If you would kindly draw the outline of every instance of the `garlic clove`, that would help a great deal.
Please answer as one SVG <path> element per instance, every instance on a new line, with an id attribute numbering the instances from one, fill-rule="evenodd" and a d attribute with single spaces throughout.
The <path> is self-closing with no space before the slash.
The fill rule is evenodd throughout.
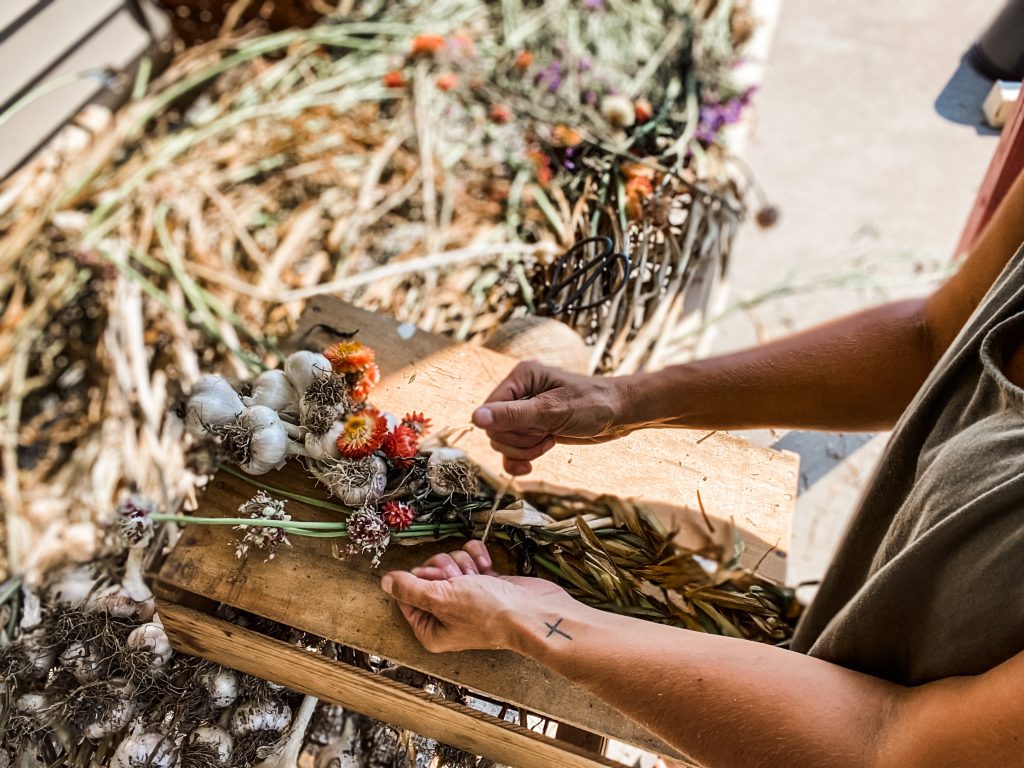
<path id="1" fill-rule="evenodd" d="M 257 405 L 245 409 L 238 419 L 239 425 L 250 431 L 249 452 L 250 459 L 240 466 L 248 474 L 258 475 L 282 467 L 288 455 L 289 442 L 287 433 L 277 413 L 267 406 Z"/>
<path id="2" fill-rule="evenodd" d="M 214 375 L 207 375 L 200 378 L 196 383 L 186 405 L 186 429 L 194 438 L 202 438 L 207 432 L 209 426 L 228 423 L 234 420 L 245 408 L 241 399 L 225 378 Z"/>
<path id="3" fill-rule="evenodd" d="M 305 392 L 309 386 L 316 379 L 325 377 L 333 373 L 333 367 L 328 359 L 320 353 L 306 351 L 300 351 L 289 355 L 285 362 L 284 371 L 287 377 L 297 392 Z"/>
<path id="4" fill-rule="evenodd" d="M 252 382 L 252 395 L 240 398 L 246 406 L 265 405 L 278 413 L 285 411 L 295 413 L 298 407 L 298 393 L 284 371 L 277 369 L 271 369 L 259 374 Z"/>
<path id="5" fill-rule="evenodd" d="M 325 433 L 321 435 L 316 435 L 312 433 L 306 433 L 304 440 L 304 445 L 311 458 L 318 461 L 339 460 L 341 455 L 337 447 L 337 440 L 344 428 L 342 422 L 335 422 L 333 426 Z"/>
<path id="6" fill-rule="evenodd" d="M 169 661 L 173 653 L 169 640 L 162 626 L 156 623 L 146 623 L 134 629 L 128 636 L 126 643 L 128 648 L 137 651 L 150 653 L 150 667 L 161 667 Z"/>

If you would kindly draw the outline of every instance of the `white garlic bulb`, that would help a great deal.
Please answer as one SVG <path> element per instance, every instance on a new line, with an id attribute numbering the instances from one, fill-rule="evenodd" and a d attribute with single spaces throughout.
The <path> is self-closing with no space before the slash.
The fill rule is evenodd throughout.
<path id="1" fill-rule="evenodd" d="M 205 674 L 200 679 L 201 683 L 208 693 L 211 706 L 216 709 L 223 709 L 234 703 L 238 696 L 239 682 L 237 674 L 232 669 L 222 668 L 219 671 Z"/>
<path id="2" fill-rule="evenodd" d="M 237 738 L 263 731 L 280 732 L 285 730 L 291 725 L 292 715 L 290 708 L 282 702 L 274 701 L 252 702 L 240 705 L 233 713 L 230 720 L 230 733 Z"/>
<path id="3" fill-rule="evenodd" d="M 300 351 L 289 355 L 285 362 L 284 371 L 290 381 L 298 393 L 303 393 L 316 379 L 325 377 L 333 373 L 333 367 L 329 360 L 323 355 L 315 352 L 305 351 Z"/>
<path id="4" fill-rule="evenodd" d="M 465 453 L 458 449 L 445 447 L 432 450 L 428 459 L 426 476 L 432 491 L 438 495 L 449 496 L 455 493 L 475 493 L 478 487 L 477 474 L 477 469 L 469 460 Z"/>
<path id="5" fill-rule="evenodd" d="M 87 610 L 94 612 L 104 612 L 118 618 L 130 619 L 139 622 L 147 622 L 152 618 L 155 612 L 155 602 L 151 594 L 147 598 L 136 601 L 123 585 L 116 584 L 94 593 L 89 599 L 86 605 Z"/>
<path id="6" fill-rule="evenodd" d="M 267 406 L 257 405 L 245 409 L 238 419 L 239 425 L 250 431 L 251 436 L 249 446 L 249 461 L 241 465 L 242 470 L 249 474 L 258 475 L 282 467 L 289 453 L 289 439 L 277 413 Z"/>
<path id="7" fill-rule="evenodd" d="M 319 461 L 338 460 L 341 456 L 337 446 L 337 440 L 345 427 L 341 422 L 336 422 L 325 434 L 317 435 L 307 432 L 304 439 L 305 447 L 311 459 Z"/>
<path id="8" fill-rule="evenodd" d="M 177 760 L 176 750 L 173 741 L 162 734 L 150 732 L 130 735 L 123 740 L 115 752 L 109 764 L 110 768 L 173 768 Z"/>
<path id="9" fill-rule="evenodd" d="M 361 459 L 341 459 L 333 461 L 309 462 L 309 469 L 327 488 L 332 495 L 348 506 L 357 508 L 375 502 L 384 492 L 387 485 L 387 463 L 375 454 Z"/>
<path id="10" fill-rule="evenodd" d="M 60 654 L 59 659 L 61 666 L 70 671 L 77 681 L 83 685 L 97 680 L 100 675 L 99 662 L 95 653 L 87 649 L 83 643 L 75 642 L 68 645 Z"/>
<path id="11" fill-rule="evenodd" d="M 99 718 L 85 727 L 82 732 L 85 737 L 91 739 L 100 739 L 118 732 L 125 728 L 131 720 L 135 712 L 134 694 L 137 687 L 129 681 L 121 680 L 115 680 L 108 683 L 116 695 L 115 704 Z"/>
<path id="12" fill-rule="evenodd" d="M 205 375 L 196 382 L 186 406 L 186 430 L 194 437 L 198 438 L 205 435 L 209 426 L 230 423 L 244 410 L 245 405 L 226 379 L 215 375 Z"/>
<path id="13" fill-rule="evenodd" d="M 171 658 L 173 651 L 169 640 L 162 626 L 156 623 L 147 623 L 135 628 L 129 635 L 125 644 L 130 648 L 137 651 L 148 651 L 151 655 L 151 667 L 162 667 Z"/>
<path id="14" fill-rule="evenodd" d="M 190 735 L 187 743 L 191 746 L 208 746 L 214 748 L 217 761 L 224 766 L 229 763 L 233 750 L 233 739 L 227 731 L 217 726 L 203 726 L 195 729 Z"/>
<path id="15" fill-rule="evenodd" d="M 28 693 L 18 696 L 15 702 L 15 708 L 18 712 L 29 715 L 40 715 L 47 707 L 49 702 L 45 694 L 39 693 Z"/>
<path id="16" fill-rule="evenodd" d="M 241 399 L 246 406 L 262 405 L 270 408 L 279 413 L 283 411 L 296 412 L 298 405 L 298 393 L 283 370 L 277 369 L 271 369 L 261 373 L 251 382 L 252 394 Z"/>

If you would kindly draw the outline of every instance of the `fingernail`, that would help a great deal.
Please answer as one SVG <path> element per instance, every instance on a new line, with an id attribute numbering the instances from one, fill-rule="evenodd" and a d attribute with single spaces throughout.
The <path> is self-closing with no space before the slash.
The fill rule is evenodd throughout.
<path id="1" fill-rule="evenodd" d="M 381 581 L 381 587 L 384 592 L 390 595 L 392 594 L 393 578 L 389 575 L 385 575 Z"/>
<path id="2" fill-rule="evenodd" d="M 483 428 L 491 426 L 494 420 L 493 414 L 489 408 L 481 407 L 476 410 L 473 415 L 473 421 L 476 426 Z"/>

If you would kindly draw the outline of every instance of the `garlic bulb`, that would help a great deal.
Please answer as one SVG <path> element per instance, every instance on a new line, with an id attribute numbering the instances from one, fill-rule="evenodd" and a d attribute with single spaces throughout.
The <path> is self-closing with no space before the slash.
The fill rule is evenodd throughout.
<path id="1" fill-rule="evenodd" d="M 240 705 L 233 713 L 230 720 L 230 732 L 236 738 L 253 734 L 261 731 L 282 732 L 290 726 L 292 719 L 291 709 L 280 701 L 264 701 L 262 702 L 252 702 Z"/>
<path id="2" fill-rule="evenodd" d="M 104 612 L 114 617 L 134 620 L 138 622 L 145 622 L 150 620 L 155 612 L 155 602 L 152 595 L 142 600 L 137 600 L 121 585 L 113 585 L 95 593 L 87 602 L 87 610 L 95 612 Z"/>
<path id="3" fill-rule="evenodd" d="M 109 764 L 110 768 L 173 768 L 177 760 L 176 750 L 172 740 L 162 734 L 150 732 L 131 735 L 125 738 L 118 747 Z"/>
<path id="4" fill-rule="evenodd" d="M 61 653 L 59 659 L 61 666 L 70 671 L 77 681 L 83 685 L 96 681 L 100 676 L 100 665 L 95 653 L 91 651 L 81 642 L 70 643 Z"/>
<path id="5" fill-rule="evenodd" d="M 173 652 L 168 638 L 162 626 L 156 623 L 146 623 L 134 629 L 129 635 L 126 642 L 127 647 L 133 650 L 148 652 L 150 656 L 150 667 L 160 667 L 167 663 L 171 657 Z"/>
<path id="6" fill-rule="evenodd" d="M 18 696 L 15 702 L 15 709 L 19 712 L 28 715 L 40 715 L 47 707 L 49 703 L 45 694 L 39 693 L 28 693 Z"/>
<path id="7" fill-rule="evenodd" d="M 307 351 L 300 351 L 289 355 L 284 364 L 284 372 L 298 393 L 303 393 L 316 379 L 325 377 L 333 373 L 333 366 L 327 358 L 319 353 Z"/>
<path id="8" fill-rule="evenodd" d="M 222 765 L 227 765 L 230 761 L 233 752 L 234 742 L 230 734 L 222 728 L 217 726 L 204 726 L 194 729 L 188 739 L 188 749 L 201 746 L 209 748 L 214 754 L 215 759 Z M 183 768 L 190 768 L 188 761 L 183 759 Z"/>
<path id="9" fill-rule="evenodd" d="M 340 459 L 335 461 L 309 462 L 309 469 L 319 481 L 325 485 L 330 493 L 346 505 L 353 507 L 360 507 L 374 502 L 383 494 L 387 484 L 387 464 L 382 458 L 375 454 L 361 459 Z"/>
<path id="10" fill-rule="evenodd" d="M 309 695 L 305 695 L 289 731 L 287 739 L 279 752 L 257 764 L 257 768 L 296 768 L 305 741 L 306 733 L 319 699 Z"/>
<path id="11" fill-rule="evenodd" d="M 283 370 L 277 369 L 271 369 L 261 373 L 251 383 L 252 392 L 249 396 L 240 398 L 246 406 L 264 405 L 277 412 L 297 412 L 298 402 L 298 393 Z"/>
<path id="12" fill-rule="evenodd" d="M 98 582 L 91 568 L 87 566 L 64 569 L 55 579 L 51 580 L 47 588 L 47 595 L 50 600 L 60 606 L 73 606 L 83 604 L 95 590 Z"/>
<path id="13" fill-rule="evenodd" d="M 238 425 L 250 433 L 249 446 L 249 460 L 241 465 L 242 470 L 249 474 L 263 474 L 273 469 L 280 469 L 290 452 L 296 452 L 277 413 L 267 406 L 257 405 L 245 409 L 238 419 Z"/>
<path id="14" fill-rule="evenodd" d="M 469 461 L 465 453 L 458 449 L 443 447 L 432 450 L 427 463 L 427 479 L 432 491 L 438 495 L 449 496 L 455 493 L 474 494 L 478 489 L 477 467 Z"/>
<path id="15" fill-rule="evenodd" d="M 305 447 L 310 457 L 318 461 L 339 460 L 341 455 L 337 447 L 337 440 L 345 427 L 341 422 L 334 422 L 333 426 L 324 434 L 318 435 L 308 431 L 304 439 Z"/>
<path id="16" fill-rule="evenodd" d="M 615 128 L 626 128 L 634 125 L 636 119 L 634 106 L 631 100 L 623 96 L 617 95 L 609 95 L 602 100 L 601 107 L 602 116 Z"/>
<path id="17" fill-rule="evenodd" d="M 99 739 L 112 735 L 125 728 L 131 720 L 135 712 L 135 705 L 134 694 L 137 687 L 129 681 L 121 680 L 114 680 L 108 684 L 116 695 L 114 704 L 93 722 L 85 726 L 82 731 L 85 737 L 91 739 Z"/>
<path id="18" fill-rule="evenodd" d="M 238 695 L 239 681 L 237 675 L 233 670 L 222 668 L 219 671 L 205 674 L 200 679 L 209 696 L 210 705 L 216 709 L 223 709 L 234 703 Z"/>
<path id="19" fill-rule="evenodd" d="M 243 411 L 245 407 L 240 397 L 223 376 L 207 375 L 200 378 L 194 386 L 186 406 L 186 429 L 193 437 L 200 438 L 207 433 L 208 427 L 231 422 Z"/>

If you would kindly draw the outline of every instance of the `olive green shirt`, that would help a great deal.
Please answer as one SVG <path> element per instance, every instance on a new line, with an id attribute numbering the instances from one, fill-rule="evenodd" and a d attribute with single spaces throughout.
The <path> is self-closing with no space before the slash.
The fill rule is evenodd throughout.
<path id="1" fill-rule="evenodd" d="M 1024 650 L 1024 391 L 1004 375 L 1005 361 L 1024 340 L 1024 248 L 1014 256 L 933 371 L 896 426 L 883 457 L 817 595 L 797 628 L 793 649 L 891 681 L 912 686 L 948 676 L 980 674 Z"/>

